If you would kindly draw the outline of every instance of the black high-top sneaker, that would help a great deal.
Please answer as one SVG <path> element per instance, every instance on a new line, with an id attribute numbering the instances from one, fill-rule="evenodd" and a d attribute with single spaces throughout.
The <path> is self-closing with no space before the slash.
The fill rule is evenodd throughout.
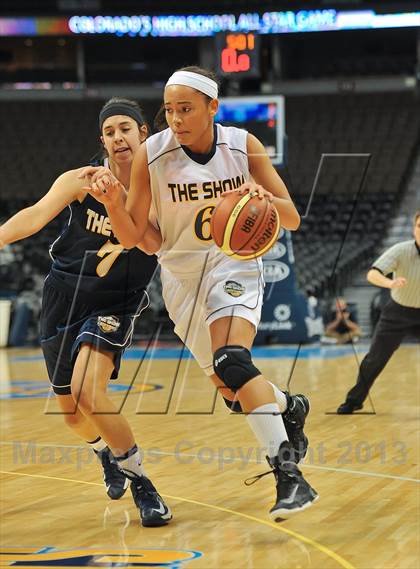
<path id="1" fill-rule="evenodd" d="M 141 476 L 131 480 L 131 490 L 135 504 L 139 509 L 142 525 L 146 527 L 154 527 L 166 525 L 173 518 L 170 510 L 163 500 L 150 480 L 145 476 Z"/>
<path id="2" fill-rule="evenodd" d="M 127 490 L 129 483 L 129 481 L 123 472 L 119 468 L 114 460 L 111 452 L 107 446 L 104 450 L 98 452 L 94 451 L 101 462 L 103 469 L 103 477 L 107 495 L 113 500 L 117 500 L 121 498 Z"/>
<path id="3" fill-rule="evenodd" d="M 302 474 L 293 460 L 295 453 L 293 448 L 289 441 L 284 441 L 279 448 L 278 455 L 272 458 L 266 457 L 268 462 L 273 469 L 269 471 L 251 478 L 245 481 L 245 485 L 251 485 L 265 475 L 272 473 L 275 475 L 277 493 L 276 502 L 269 512 L 269 514 L 273 521 L 279 522 L 292 516 L 310 507 L 319 497 L 315 490 L 307 483 Z"/>
<path id="4" fill-rule="evenodd" d="M 300 394 L 290 396 L 288 392 L 285 392 L 287 398 L 288 406 L 287 410 L 282 415 L 285 427 L 289 440 L 296 452 L 295 461 L 297 463 L 301 462 L 307 453 L 308 443 L 308 439 L 304 433 L 303 429 L 305 424 L 305 421 L 310 409 L 309 401 L 304 395 Z"/>
<path id="5" fill-rule="evenodd" d="M 306 481 L 297 466 L 291 459 L 293 455 L 293 449 L 288 441 L 284 441 L 281 445 L 277 456 L 273 458 L 267 458 L 268 462 L 273 469 L 276 481 L 277 495 L 276 502 L 269 512 L 270 517 L 276 522 L 287 519 L 293 515 L 302 511 L 311 506 L 313 502 L 317 500 L 319 496 L 313 488 Z"/>

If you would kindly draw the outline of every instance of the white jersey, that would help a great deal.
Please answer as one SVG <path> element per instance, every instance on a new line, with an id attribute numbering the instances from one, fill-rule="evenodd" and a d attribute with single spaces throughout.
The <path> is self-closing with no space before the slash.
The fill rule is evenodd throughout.
<path id="1" fill-rule="evenodd" d="M 215 127 L 215 139 L 211 152 L 203 157 L 182 148 L 169 128 L 152 136 L 146 140 L 152 199 L 163 241 L 158 255 L 160 264 L 172 273 L 181 276 L 191 276 L 201 274 L 208 255 L 219 257 L 210 234 L 210 219 L 212 211 L 219 201 L 222 192 L 237 188 L 250 179 L 247 151 L 247 131 L 233 127 L 224 127 L 218 124 Z M 206 160 L 205 164 L 200 163 L 200 158 Z"/>

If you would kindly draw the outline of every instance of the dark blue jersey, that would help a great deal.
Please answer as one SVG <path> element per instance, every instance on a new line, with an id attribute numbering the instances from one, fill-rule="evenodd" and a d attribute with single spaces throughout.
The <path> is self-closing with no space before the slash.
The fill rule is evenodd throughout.
<path id="1" fill-rule="evenodd" d="M 75 201 L 68 206 L 70 211 L 67 223 L 59 237 L 54 241 L 50 248 L 50 254 L 53 260 L 51 272 L 55 285 L 69 292 L 77 291 L 77 296 L 88 296 L 93 302 L 110 299 L 116 294 L 126 294 L 146 287 L 154 273 L 157 262 L 155 255 L 150 256 L 135 248 L 126 251 L 114 236 L 105 207 L 87 193 L 83 202 Z"/>

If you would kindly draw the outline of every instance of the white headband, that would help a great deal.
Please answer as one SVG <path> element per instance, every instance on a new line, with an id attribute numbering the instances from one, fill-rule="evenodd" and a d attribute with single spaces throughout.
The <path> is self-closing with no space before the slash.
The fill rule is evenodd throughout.
<path id="1" fill-rule="evenodd" d="M 218 87 L 215 81 L 207 77 L 197 73 L 186 71 L 177 71 L 167 80 L 166 86 L 175 85 L 182 85 L 191 87 L 207 95 L 212 99 L 217 99 L 218 95 Z"/>

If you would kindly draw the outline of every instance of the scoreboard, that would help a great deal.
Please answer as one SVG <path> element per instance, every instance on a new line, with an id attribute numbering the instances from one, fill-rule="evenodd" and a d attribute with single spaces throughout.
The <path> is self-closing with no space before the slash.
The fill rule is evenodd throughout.
<path id="1" fill-rule="evenodd" d="M 254 32 L 238 33 L 229 32 L 227 33 L 220 33 L 216 35 L 216 45 L 217 71 L 219 75 L 226 76 L 249 77 L 260 77 L 260 36 Z"/>

